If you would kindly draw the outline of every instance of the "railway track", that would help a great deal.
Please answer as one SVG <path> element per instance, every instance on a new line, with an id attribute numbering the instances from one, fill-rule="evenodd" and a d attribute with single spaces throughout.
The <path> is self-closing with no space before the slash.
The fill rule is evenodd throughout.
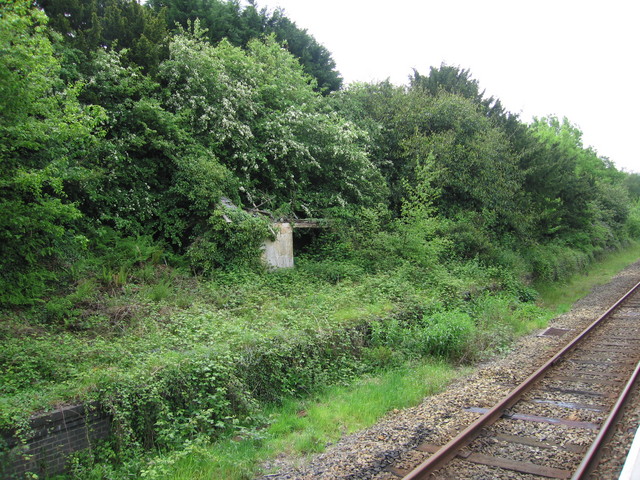
<path id="1" fill-rule="evenodd" d="M 431 479 L 566 478 L 585 479 L 597 463 L 599 453 L 640 370 L 640 282 L 606 312 L 494 406 L 468 405 L 467 412 L 477 415 L 477 419 L 445 445 L 421 444 L 416 447 L 417 456 L 425 459 L 416 467 L 404 464 L 389 467 L 388 471 L 405 480 Z"/>

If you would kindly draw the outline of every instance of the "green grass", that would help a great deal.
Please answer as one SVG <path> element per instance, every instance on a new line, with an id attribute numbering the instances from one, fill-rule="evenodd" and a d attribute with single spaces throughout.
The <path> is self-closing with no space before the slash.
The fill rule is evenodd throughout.
<path id="1" fill-rule="evenodd" d="M 586 295 L 596 286 L 605 284 L 622 269 L 640 259 L 640 242 L 633 242 L 628 247 L 608 254 L 603 258 L 589 265 L 586 272 L 573 275 L 564 281 L 548 282 L 540 283 L 535 286 L 540 295 L 538 303 L 543 307 L 558 313 L 563 313 L 569 310 L 572 304 Z"/>
<path id="2" fill-rule="evenodd" d="M 323 451 L 327 444 L 337 441 L 341 437 L 372 425 L 388 412 L 418 404 L 425 396 L 439 392 L 453 379 L 467 373 L 468 369 L 457 369 L 443 362 L 424 361 L 406 365 L 402 368 L 388 371 L 376 377 L 366 377 L 347 387 L 341 386 L 330 387 L 307 399 L 286 399 L 281 405 L 268 408 L 263 412 L 269 424 L 255 430 L 245 431 L 211 445 L 189 446 L 185 452 L 174 452 L 169 456 L 158 459 L 146 474 L 151 477 L 182 479 L 207 479 L 216 478 L 234 480 L 253 478 L 260 473 L 260 466 L 265 460 L 283 454 L 296 458 Z"/>

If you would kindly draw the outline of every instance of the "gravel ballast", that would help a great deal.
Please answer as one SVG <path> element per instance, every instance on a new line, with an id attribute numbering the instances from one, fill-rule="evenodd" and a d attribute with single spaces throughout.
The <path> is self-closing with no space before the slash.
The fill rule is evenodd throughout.
<path id="1" fill-rule="evenodd" d="M 259 480 L 348 479 L 362 479 L 385 480 L 398 478 L 384 469 L 390 465 L 402 469 L 411 469 L 425 458 L 411 449 L 424 441 L 438 446 L 446 443 L 453 435 L 477 418 L 478 414 L 465 411 L 465 406 L 490 407 L 545 362 L 552 354 L 596 319 L 612 304 L 640 280 L 640 261 L 623 270 L 605 285 L 594 287 L 590 294 L 577 302 L 569 312 L 554 319 L 549 323 L 550 327 L 569 330 L 566 334 L 559 336 L 539 336 L 540 330 L 520 339 L 507 356 L 478 366 L 473 374 L 455 381 L 442 393 L 426 398 L 418 406 L 390 413 L 374 426 L 344 438 L 327 448 L 325 452 L 306 459 L 281 457 L 263 466 L 267 471 L 276 472 L 263 476 Z M 636 400 L 620 423 L 600 466 L 592 478 L 616 478 L 621 470 L 640 418 L 640 406 Z M 502 473 L 484 467 L 475 469 L 474 478 L 501 478 Z M 511 472 L 510 478 L 540 478 Z M 461 478 L 447 475 L 444 471 L 441 478 Z"/>

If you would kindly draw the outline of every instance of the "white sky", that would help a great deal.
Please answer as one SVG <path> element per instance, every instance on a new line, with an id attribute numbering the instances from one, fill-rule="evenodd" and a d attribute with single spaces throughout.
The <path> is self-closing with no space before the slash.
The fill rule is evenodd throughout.
<path id="1" fill-rule="evenodd" d="M 258 0 L 258 7 L 283 8 L 287 17 L 311 34 L 332 53 L 346 84 L 356 81 L 368 82 L 389 79 L 396 84 L 406 84 L 414 67 L 425 76 L 431 66 L 439 66 L 442 62 L 468 69 L 487 94 L 499 98 L 507 110 L 519 114 L 524 122 L 547 115 L 565 116 L 583 131 L 583 143 L 614 161 L 618 168 L 640 173 L 640 156 L 638 152 L 640 99 L 640 0 L 276 0 Z"/>

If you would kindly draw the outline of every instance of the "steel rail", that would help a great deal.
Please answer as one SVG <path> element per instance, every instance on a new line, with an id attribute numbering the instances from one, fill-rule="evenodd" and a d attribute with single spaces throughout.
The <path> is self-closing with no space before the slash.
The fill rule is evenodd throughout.
<path id="1" fill-rule="evenodd" d="M 587 452 L 578 468 L 574 473 L 571 480 L 581 480 L 587 478 L 596 465 L 600 455 L 600 449 L 613 432 L 613 429 L 622 411 L 640 373 L 640 362 L 639 362 L 618 399 L 600 430 L 594 441 Z"/>
<path id="2" fill-rule="evenodd" d="M 550 359 L 501 400 L 486 413 L 477 419 L 430 457 L 404 477 L 404 480 L 422 480 L 440 468 L 456 456 L 460 449 L 469 444 L 479 433 L 481 429 L 493 423 L 509 408 L 516 404 L 520 399 L 533 385 L 541 377 L 579 343 L 640 287 L 640 281 L 604 313 Z"/>

